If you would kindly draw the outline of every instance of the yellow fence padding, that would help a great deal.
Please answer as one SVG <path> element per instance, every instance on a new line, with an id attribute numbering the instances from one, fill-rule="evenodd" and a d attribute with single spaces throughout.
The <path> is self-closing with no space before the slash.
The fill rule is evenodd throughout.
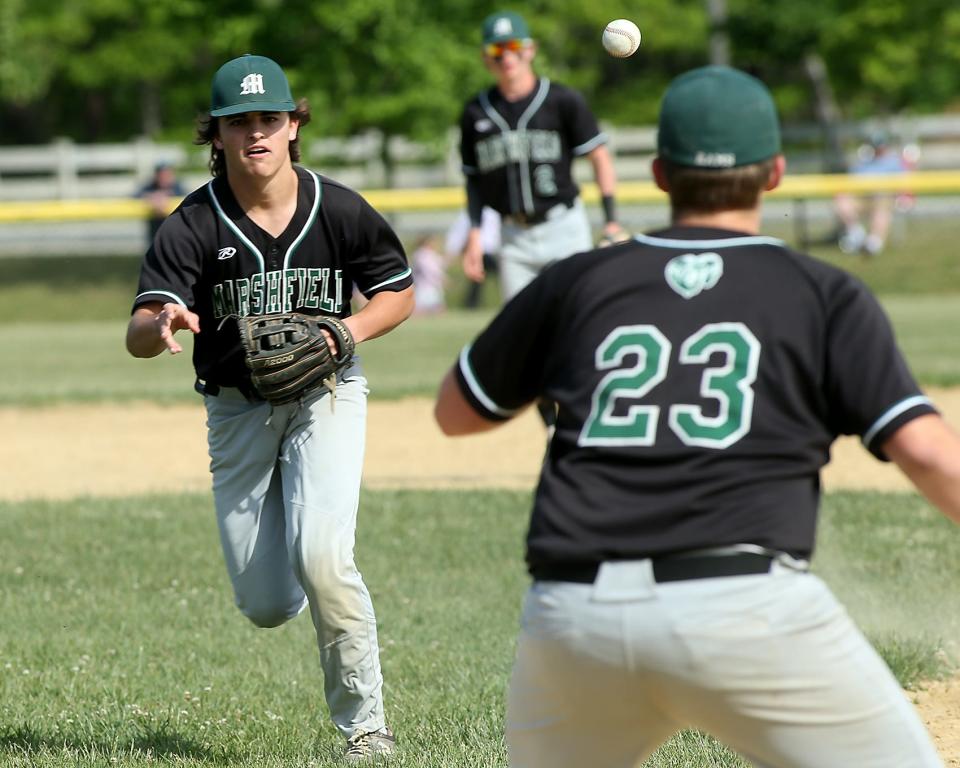
<path id="1" fill-rule="evenodd" d="M 827 198 L 843 192 L 858 194 L 883 193 L 912 193 L 916 195 L 935 195 L 960 194 L 960 171 L 925 171 L 906 174 L 874 175 L 820 174 L 787 175 L 781 186 L 770 194 L 775 198 L 798 199 Z M 0 201 L 0 223 L 27 222 L 53 222 L 144 219 L 148 212 L 147 204 L 137 199 L 84 199 L 52 201 Z M 465 194 L 461 187 L 365 190 L 361 192 L 374 207 L 383 212 L 411 212 L 461 209 L 465 204 Z M 617 188 L 617 199 L 619 204 L 665 203 L 667 199 L 651 180 L 638 181 L 621 181 Z M 596 186 L 590 182 L 581 188 L 586 203 L 598 203 L 599 196 Z"/>

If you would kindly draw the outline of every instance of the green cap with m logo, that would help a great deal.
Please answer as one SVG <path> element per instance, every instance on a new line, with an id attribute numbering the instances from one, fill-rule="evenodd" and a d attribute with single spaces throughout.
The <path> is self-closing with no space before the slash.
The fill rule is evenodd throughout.
<path id="1" fill-rule="evenodd" d="M 226 116 L 246 112 L 291 112 L 296 110 L 286 76 L 279 65 L 268 57 L 246 54 L 226 63 L 218 70 L 212 81 L 210 117 Z"/>
<path id="2" fill-rule="evenodd" d="M 491 14 L 483 22 L 482 28 L 483 44 L 497 43 L 514 39 L 527 40 L 531 38 L 527 24 L 520 14 L 510 11 L 504 11 Z"/>

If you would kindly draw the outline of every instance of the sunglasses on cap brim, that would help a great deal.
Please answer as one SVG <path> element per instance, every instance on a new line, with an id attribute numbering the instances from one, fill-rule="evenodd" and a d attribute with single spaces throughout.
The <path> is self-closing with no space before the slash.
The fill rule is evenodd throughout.
<path id="1" fill-rule="evenodd" d="M 533 40 L 527 39 L 512 39 L 494 43 L 489 43 L 484 46 L 484 53 L 491 58 L 496 59 L 502 58 L 505 52 L 509 51 L 516 54 L 531 46 Z"/>

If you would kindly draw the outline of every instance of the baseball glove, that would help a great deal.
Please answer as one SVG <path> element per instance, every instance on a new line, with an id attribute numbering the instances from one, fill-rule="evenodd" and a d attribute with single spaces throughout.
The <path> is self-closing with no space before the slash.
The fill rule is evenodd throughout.
<path id="1" fill-rule="evenodd" d="M 605 233 L 598 239 L 596 247 L 599 248 L 608 247 L 631 239 L 632 235 L 625 228 L 621 228 L 612 234 Z"/>
<path id="2" fill-rule="evenodd" d="M 247 366 L 251 373 L 251 382 L 258 393 L 271 404 L 278 405 L 293 402 L 322 385 L 334 391 L 337 372 L 351 362 L 355 347 L 355 341 L 348 327 L 338 318 L 326 316 L 309 316 L 298 313 L 279 313 L 239 318 L 238 323 Z M 337 351 L 335 355 L 324 337 L 322 330 L 327 331 L 335 340 Z"/>

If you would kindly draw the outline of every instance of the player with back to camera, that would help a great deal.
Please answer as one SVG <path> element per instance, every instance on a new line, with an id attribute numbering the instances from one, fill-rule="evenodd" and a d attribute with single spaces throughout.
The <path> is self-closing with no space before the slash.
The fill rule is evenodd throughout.
<path id="1" fill-rule="evenodd" d="M 332 391 L 321 387 L 284 406 L 264 401 L 252 385 L 240 341 L 237 318 L 289 311 L 342 318 L 357 343 L 386 333 L 407 318 L 414 308 L 411 275 L 401 243 L 382 217 L 353 190 L 299 166 L 299 130 L 310 120 L 306 101 L 294 104 L 285 74 L 271 58 L 247 55 L 226 62 L 213 77 L 210 117 L 199 126 L 197 143 L 211 143 L 212 182 L 190 194 L 162 226 L 144 259 L 126 346 L 136 358 L 182 351 L 174 335 L 179 329 L 195 333 L 193 361 L 206 408 L 215 505 L 223 552 L 239 609 L 258 627 L 279 626 L 309 607 L 315 628 L 332 722 L 347 739 L 346 760 L 357 763 L 394 750 L 394 738 L 385 721 L 376 621 L 369 593 L 355 564 L 353 552 L 365 437 L 367 382 L 356 359 L 339 373 Z M 353 283 L 370 301 L 354 315 L 349 303 Z"/>
<path id="2" fill-rule="evenodd" d="M 460 119 L 462 167 L 466 178 L 467 205 L 471 226 L 462 255 L 463 271 L 474 282 L 484 281 L 482 225 L 482 211 L 485 205 L 501 214 L 502 222 L 499 271 L 502 297 L 507 302 L 548 264 L 593 246 L 591 227 L 572 174 L 573 158 L 585 155 L 590 161 L 602 199 L 605 219 L 604 236 L 609 242 L 627 237 L 616 216 L 615 196 L 616 177 L 606 138 L 581 94 L 573 89 L 537 75 L 532 66 L 538 49 L 525 20 L 515 12 L 505 11 L 489 15 L 482 23 L 483 61 L 497 83 L 467 101 Z M 549 428 L 555 420 L 554 407 L 544 402 L 540 412 Z"/>
<path id="3" fill-rule="evenodd" d="M 940 761 L 921 722 L 893 676 L 823 582 L 809 572 L 820 493 L 819 473 L 838 434 L 856 434 L 878 459 L 895 461 L 922 493 L 954 521 L 960 520 L 960 441 L 913 380 L 879 303 L 858 279 L 760 234 L 762 194 L 778 186 L 785 169 L 774 102 L 762 82 L 730 67 L 704 67 L 674 79 L 661 102 L 655 180 L 671 196 L 672 226 L 609 248 L 572 257 L 550 267 L 517 296 L 463 352 L 440 386 L 434 415 L 445 434 L 459 435 L 491 430 L 543 396 L 560 406 L 556 434 L 542 468 L 527 539 L 527 564 L 534 581 L 526 596 L 517 653 L 508 695 L 506 731 L 512 768 L 625 768 L 639 764 L 676 731 L 691 727 L 708 731 L 757 766 L 785 768 L 940 766 Z"/>

